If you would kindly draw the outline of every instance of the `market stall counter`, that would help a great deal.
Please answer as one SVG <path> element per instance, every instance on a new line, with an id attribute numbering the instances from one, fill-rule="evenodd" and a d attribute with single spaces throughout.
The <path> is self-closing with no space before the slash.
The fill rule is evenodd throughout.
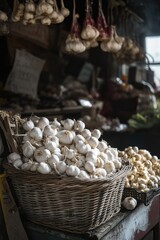
<path id="1" fill-rule="evenodd" d="M 156 196 L 148 206 L 146 206 L 143 204 L 138 205 L 136 209 L 132 211 L 125 211 L 121 210 L 116 216 L 112 218 L 104 224 L 93 231 L 81 235 L 62 232 L 37 225 L 30 222 L 25 222 L 26 231 L 28 236 L 30 240 L 61 240 L 65 239 L 72 240 L 113 240 L 117 239 L 118 240 L 132 240 L 132 239 L 136 240 L 149 239 L 156 240 L 160 239 L 160 230 L 159 232 L 160 224 L 160 196 Z M 148 236 L 152 236 L 152 238 L 148 238 Z"/>

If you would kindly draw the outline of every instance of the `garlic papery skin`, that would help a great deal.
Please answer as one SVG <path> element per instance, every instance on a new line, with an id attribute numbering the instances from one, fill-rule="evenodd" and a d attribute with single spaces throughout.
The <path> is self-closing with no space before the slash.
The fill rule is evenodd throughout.
<path id="1" fill-rule="evenodd" d="M 72 130 L 74 125 L 74 121 L 71 119 L 65 119 L 67 120 L 62 120 L 61 122 L 65 130 Z"/>
<path id="2" fill-rule="evenodd" d="M 87 172 L 92 173 L 94 173 L 96 168 L 95 167 L 94 163 L 90 161 L 88 161 L 84 164 L 86 165 L 84 166 L 87 171 Z"/>
<path id="3" fill-rule="evenodd" d="M 41 147 L 37 149 L 36 149 L 34 153 L 34 157 L 37 162 L 43 162 L 47 160 L 47 159 L 51 157 L 51 152 L 47 149 L 43 148 L 45 147 Z"/>
<path id="4" fill-rule="evenodd" d="M 33 129 L 34 128 L 34 124 L 32 120 L 28 120 L 30 121 L 25 121 L 23 124 L 23 126 L 24 130 L 29 131 Z"/>
<path id="5" fill-rule="evenodd" d="M 77 166 L 71 165 L 69 166 L 68 166 L 66 170 L 66 174 L 69 176 L 74 176 L 75 177 L 79 175 L 80 171 L 80 170 Z"/>
<path id="6" fill-rule="evenodd" d="M 95 137 L 91 136 L 87 141 L 89 145 L 93 148 L 96 148 L 98 146 L 99 140 Z"/>
<path id="7" fill-rule="evenodd" d="M 9 163 L 12 163 L 17 160 L 21 159 L 21 157 L 18 153 L 14 152 L 12 153 L 10 153 L 7 158 Z"/>
<path id="8" fill-rule="evenodd" d="M 104 166 L 105 171 L 106 169 L 107 174 L 113 173 L 117 171 L 116 170 L 114 163 L 111 161 L 105 161 Z"/>
<path id="9" fill-rule="evenodd" d="M 65 162 L 61 161 L 57 164 L 57 169 L 60 174 L 62 174 L 66 172 L 67 166 Z"/>
<path id="10" fill-rule="evenodd" d="M 49 122 L 48 118 L 45 117 L 41 117 L 38 122 L 37 124 L 37 128 L 38 126 L 42 131 L 48 124 L 49 126 Z"/>
<path id="11" fill-rule="evenodd" d="M 37 162 L 33 162 L 31 168 L 30 166 L 30 171 L 35 172 L 37 171 L 38 163 Z"/>
<path id="12" fill-rule="evenodd" d="M 54 169 L 55 167 L 55 165 L 56 167 L 59 162 L 59 157 L 57 155 L 53 155 L 47 160 L 49 161 L 47 161 L 51 168 Z"/>
<path id="13" fill-rule="evenodd" d="M 22 151 L 24 156 L 28 158 L 32 157 L 34 153 L 34 151 L 37 149 L 28 141 L 26 141 L 22 146 Z"/>
<path id="14" fill-rule="evenodd" d="M 55 142 L 51 141 L 48 141 L 44 144 L 46 149 L 47 149 L 52 153 L 54 153 L 55 149 L 57 149 L 57 146 Z"/>
<path id="15" fill-rule="evenodd" d="M 101 137 L 101 131 L 98 129 L 94 129 L 91 133 L 92 136 L 98 139 Z"/>
<path id="16" fill-rule="evenodd" d="M 89 174 L 85 171 L 84 170 L 80 170 L 80 172 L 78 176 L 78 178 L 85 179 L 89 179 L 90 178 Z"/>
<path id="17" fill-rule="evenodd" d="M 104 141 L 102 141 L 98 143 L 97 148 L 101 151 L 99 152 L 104 152 L 108 147 L 107 143 Z"/>
<path id="18" fill-rule="evenodd" d="M 22 166 L 23 163 L 21 159 L 18 159 L 13 162 L 13 166 L 18 169 Z"/>
<path id="19" fill-rule="evenodd" d="M 57 137 L 58 137 L 60 142 L 63 144 L 67 144 L 67 145 L 72 143 L 73 139 L 73 135 L 70 131 L 66 130 L 62 130 L 57 133 Z"/>
<path id="20" fill-rule="evenodd" d="M 36 127 L 32 128 L 33 129 L 29 132 L 29 136 L 36 141 L 38 141 L 42 140 L 43 135 L 41 129 L 39 127 Z"/>
<path id="21" fill-rule="evenodd" d="M 51 167 L 49 166 L 50 165 L 44 162 L 41 162 L 38 164 L 37 171 L 42 174 L 47 174 L 51 173 Z"/>
<path id="22" fill-rule="evenodd" d="M 57 129 L 53 129 L 50 125 L 46 125 L 48 126 L 45 126 L 43 133 L 44 138 L 45 137 L 54 136 L 57 134 Z"/>
<path id="23" fill-rule="evenodd" d="M 74 127 L 75 131 L 82 132 L 85 128 L 85 123 L 80 120 L 78 120 L 74 122 Z"/>
<path id="24" fill-rule="evenodd" d="M 136 208 L 137 204 L 137 200 L 135 198 L 131 197 L 127 197 L 123 200 L 122 204 L 124 207 L 125 208 L 128 210 L 132 210 Z"/>
<path id="25" fill-rule="evenodd" d="M 76 149 L 77 149 L 79 153 L 84 154 L 88 153 L 87 152 L 91 150 L 91 146 L 90 145 L 83 142 L 84 141 L 80 141 L 76 143 Z"/>
<path id="26" fill-rule="evenodd" d="M 91 136 L 91 131 L 88 129 L 84 129 L 81 133 L 82 136 L 86 139 L 90 138 Z"/>
<path id="27" fill-rule="evenodd" d="M 0 22 L 6 22 L 8 19 L 8 17 L 6 13 L 0 10 Z"/>
<path id="28" fill-rule="evenodd" d="M 31 168 L 33 163 L 31 162 L 33 161 L 28 161 L 30 162 L 26 162 L 21 165 L 21 169 L 25 171 L 31 170 L 29 169 Z"/>

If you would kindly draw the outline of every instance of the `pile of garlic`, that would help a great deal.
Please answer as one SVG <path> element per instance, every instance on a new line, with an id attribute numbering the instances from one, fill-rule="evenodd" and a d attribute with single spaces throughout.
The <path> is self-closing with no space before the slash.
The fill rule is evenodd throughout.
<path id="1" fill-rule="evenodd" d="M 125 151 L 119 151 L 119 157 L 123 158 L 125 160 L 129 160 L 133 166 L 133 168 L 129 175 L 127 176 L 125 184 L 125 187 L 137 189 L 137 190 L 142 192 L 146 192 L 153 188 L 158 188 L 160 185 L 160 161 L 157 156 L 152 156 L 149 151 L 148 151 L 144 149 L 138 149 L 138 147 L 129 147 L 125 149 L 123 150 Z"/>
<path id="2" fill-rule="evenodd" d="M 26 133 L 23 138 L 22 145 L 22 155 L 14 152 L 8 155 L 8 160 L 15 168 L 23 170 L 29 170 L 33 172 L 38 172 L 44 174 L 55 174 L 76 177 L 84 179 L 95 178 L 105 178 L 112 175 L 119 170 L 122 166 L 121 160 L 118 156 L 118 150 L 109 146 L 106 141 L 102 140 L 100 142 L 101 133 L 99 129 L 90 130 L 85 128 L 85 123 L 80 120 L 65 119 L 60 122 L 55 119 L 51 122 L 45 117 L 38 118 L 33 117 L 23 123 L 23 127 Z"/>

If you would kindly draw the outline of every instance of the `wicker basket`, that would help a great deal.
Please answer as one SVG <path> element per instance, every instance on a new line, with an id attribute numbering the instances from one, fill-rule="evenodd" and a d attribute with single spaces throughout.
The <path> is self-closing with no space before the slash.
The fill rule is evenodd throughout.
<path id="1" fill-rule="evenodd" d="M 77 233 L 83 233 L 94 229 L 104 223 L 117 213 L 120 212 L 122 195 L 123 194 L 125 178 L 131 167 L 128 165 L 124 164 L 122 169 L 111 177 L 105 180 L 82 180 L 71 177 L 62 177 L 50 175 L 45 175 L 23 171 L 16 169 L 6 162 L 4 166 L 13 186 L 17 201 L 21 214 L 31 221 L 57 229 Z"/>

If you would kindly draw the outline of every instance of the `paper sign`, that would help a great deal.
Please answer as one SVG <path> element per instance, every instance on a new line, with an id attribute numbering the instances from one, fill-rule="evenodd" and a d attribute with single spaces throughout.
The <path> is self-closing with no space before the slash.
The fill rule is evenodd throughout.
<path id="1" fill-rule="evenodd" d="M 10 73 L 5 86 L 5 90 L 13 92 L 22 94 L 29 95 L 34 98 L 38 97 L 37 96 L 37 93 L 38 83 L 41 72 L 44 65 L 45 61 L 37 57 L 36 57 L 29 53 L 25 50 L 18 50 L 17 48 L 14 64 L 12 69 Z"/>
<path id="2" fill-rule="evenodd" d="M 93 65 L 90 63 L 86 62 L 83 66 L 79 74 L 78 78 L 80 81 L 85 83 L 89 81 L 91 76 L 94 69 Z"/>

